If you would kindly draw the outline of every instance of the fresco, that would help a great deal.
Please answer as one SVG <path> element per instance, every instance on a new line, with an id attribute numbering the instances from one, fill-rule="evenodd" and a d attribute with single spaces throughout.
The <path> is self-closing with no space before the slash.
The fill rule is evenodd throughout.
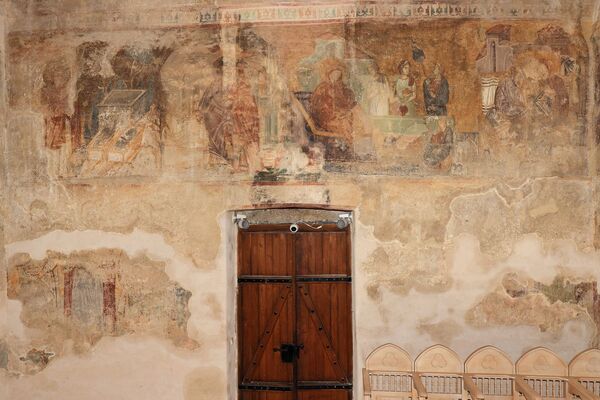
<path id="1" fill-rule="evenodd" d="M 400 175 L 453 175 L 502 176 L 507 174 L 562 175 L 583 172 L 585 92 L 581 83 L 587 67 L 587 47 L 576 34 L 567 32 L 558 22 L 493 22 L 446 20 L 433 22 L 361 22 L 315 25 L 310 29 L 246 24 L 225 29 L 193 28 L 151 34 L 151 40 L 131 42 L 85 39 L 73 49 L 61 46 L 68 38 L 60 34 L 43 38 L 12 36 L 10 48 L 15 59 L 31 59 L 43 78 L 32 94 L 44 114 L 44 140 L 51 169 L 60 177 L 158 176 L 168 174 L 253 180 L 257 183 L 319 182 L 336 173 Z M 37 49 L 49 45 L 57 48 L 50 60 L 33 58 Z M 12 93 L 11 104 L 16 105 L 24 94 Z M 14 83 L 21 82 L 23 71 L 14 70 Z M 452 31 L 452 40 L 441 33 Z"/>
<path id="2" fill-rule="evenodd" d="M 30 345 L 36 346 L 19 356 L 19 362 L 10 368 L 26 373 L 35 373 L 44 368 L 57 356 L 71 348 L 76 353 L 86 353 L 104 336 L 118 336 L 137 333 L 153 334 L 170 339 L 178 346 L 194 350 L 198 345 L 187 334 L 187 321 L 189 317 L 188 303 L 191 293 L 168 279 L 161 264 L 142 257 L 131 259 L 121 250 L 101 250 L 97 251 L 84 251 L 69 255 L 49 251 L 45 260 L 35 261 L 24 255 L 13 256 L 8 272 L 8 298 L 22 301 L 24 306 L 21 318 L 27 327 L 45 330 L 49 335 L 45 338 L 33 340 Z"/>
<path id="3" fill-rule="evenodd" d="M 0 300 L 0 314 L 9 322 L 0 328 L 0 385 L 11 399 L 54 398 L 68 399 L 159 398 L 225 398 L 235 390 L 235 339 L 234 295 L 235 233 L 230 210 L 298 204 L 353 210 L 353 250 L 357 369 L 372 350 L 385 342 L 398 344 L 414 357 L 433 343 L 445 344 L 465 357 L 477 347 L 492 344 L 504 349 L 514 361 L 526 349 L 544 344 L 565 359 L 600 343 L 599 316 L 600 182 L 594 171 L 600 169 L 600 121 L 594 111 L 600 96 L 598 1 L 580 0 L 335 2 L 225 1 L 134 0 L 129 2 L 99 1 L 12 0 L 0 3 L 0 25 L 6 33 L 1 45 L 0 110 L 7 111 L 0 165 L 1 253 L 6 255 L 5 299 Z M 297 210 L 296 219 L 316 222 L 317 211 Z M 362 395 L 361 380 L 355 380 L 354 397 Z M 274 222 L 271 209 L 262 220 Z"/>

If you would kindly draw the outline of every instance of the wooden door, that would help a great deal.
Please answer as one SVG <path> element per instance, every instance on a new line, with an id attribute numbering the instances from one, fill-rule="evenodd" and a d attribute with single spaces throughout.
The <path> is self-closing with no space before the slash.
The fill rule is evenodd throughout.
<path id="1" fill-rule="evenodd" d="M 320 229 L 301 224 L 298 233 L 289 232 L 289 224 L 275 225 L 255 225 L 246 230 L 238 230 L 238 291 L 239 397 L 243 400 L 351 400 L 352 378 L 352 332 L 350 236 L 349 228 L 339 229 L 334 224 L 322 225 Z"/>

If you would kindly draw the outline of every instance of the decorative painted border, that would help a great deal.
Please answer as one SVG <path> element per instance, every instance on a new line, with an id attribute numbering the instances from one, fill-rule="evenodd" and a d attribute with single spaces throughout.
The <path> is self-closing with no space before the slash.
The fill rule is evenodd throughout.
<path id="1" fill-rule="evenodd" d="M 173 27 L 195 25 L 250 23 L 280 23 L 340 21 L 349 19 L 356 20 L 365 20 L 381 18 L 392 19 L 482 18 L 495 19 L 555 19 L 560 16 L 561 6 L 544 5 L 541 1 L 517 7 L 511 5 L 493 4 L 480 0 L 475 2 L 470 1 L 456 2 L 434 2 L 426 4 L 410 4 L 400 5 L 396 4 L 362 5 L 351 4 L 341 5 L 284 5 L 274 6 L 202 8 L 201 6 L 184 6 L 167 9 L 103 12 L 77 13 L 62 15 L 50 15 L 38 18 L 34 22 L 25 18 L 12 20 L 12 31 L 87 29 L 122 29 L 138 27 Z"/>
<path id="2" fill-rule="evenodd" d="M 266 22 L 303 22 L 354 19 L 393 18 L 417 18 L 421 19 L 436 18 L 554 18 L 558 15 L 559 7 L 545 6 L 540 4 L 523 7 L 515 7 L 500 5 L 491 5 L 483 3 L 464 2 L 460 3 L 437 2 L 429 4 L 395 5 L 368 5 L 364 6 L 350 5 L 326 5 L 261 7 L 214 10 L 200 12 L 198 22 L 203 23 Z"/>

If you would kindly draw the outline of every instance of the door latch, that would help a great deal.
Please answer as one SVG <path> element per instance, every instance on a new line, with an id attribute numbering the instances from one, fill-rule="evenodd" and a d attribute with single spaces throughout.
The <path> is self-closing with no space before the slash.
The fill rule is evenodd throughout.
<path id="1" fill-rule="evenodd" d="M 303 344 L 298 345 L 294 344 L 281 344 L 279 348 L 274 348 L 273 351 L 276 352 L 280 352 L 281 361 L 284 363 L 293 363 L 295 359 L 299 358 L 300 350 L 304 348 Z"/>

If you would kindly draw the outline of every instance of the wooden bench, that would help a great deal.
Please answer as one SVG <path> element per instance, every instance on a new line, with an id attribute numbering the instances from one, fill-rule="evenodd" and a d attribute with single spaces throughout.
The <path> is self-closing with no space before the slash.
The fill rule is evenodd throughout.
<path id="1" fill-rule="evenodd" d="M 526 400 L 600 400 L 600 349 L 589 349 L 575 356 L 568 366 L 563 360 L 550 350 L 543 347 L 537 347 L 528 351 L 514 364 L 504 352 L 492 346 L 485 346 L 474 351 L 463 364 L 455 352 L 443 345 L 434 345 L 423 351 L 412 364 L 410 355 L 402 349 L 392 344 L 386 344 L 374 350 L 367 358 L 363 372 L 364 400 Z"/>
<path id="2" fill-rule="evenodd" d="M 392 344 L 386 344 L 377 348 L 368 356 L 363 373 L 364 400 L 390 400 L 402 399 L 406 400 L 414 398 L 413 391 L 412 362 L 409 355 L 402 349 Z"/>
<path id="3" fill-rule="evenodd" d="M 419 399 L 440 400 L 460 400 L 465 398 L 465 393 L 463 387 L 463 366 L 461 360 L 455 352 L 448 348 L 442 345 L 434 345 L 423 351 L 415 360 L 414 385 Z"/>
<path id="4" fill-rule="evenodd" d="M 515 386 L 517 391 L 527 400 L 567 400 L 569 396 L 567 390 L 567 381 L 568 369 L 566 364 L 555 354 L 549 350 L 543 347 L 537 347 L 525 353 L 516 363 L 516 369 Z"/>
<path id="5" fill-rule="evenodd" d="M 470 355 L 465 362 L 464 387 L 472 400 L 513 400 L 514 396 L 514 367 L 512 362 L 508 356 L 500 350 L 492 346 L 486 346 L 477 350 Z"/>
<path id="6" fill-rule="evenodd" d="M 600 400 L 600 350 L 596 349 L 590 349 L 576 355 L 569 365 L 569 373 L 568 390 L 571 395 L 582 400 Z"/>

